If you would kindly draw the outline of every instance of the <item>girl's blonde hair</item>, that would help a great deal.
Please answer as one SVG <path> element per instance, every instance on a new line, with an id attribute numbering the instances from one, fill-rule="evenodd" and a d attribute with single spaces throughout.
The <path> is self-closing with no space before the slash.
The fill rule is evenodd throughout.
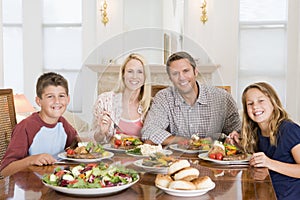
<path id="1" fill-rule="evenodd" d="M 267 83 L 263 82 L 259 82 L 252 84 L 245 88 L 242 95 L 243 112 L 242 121 L 242 139 L 241 144 L 245 151 L 249 153 L 253 153 L 257 151 L 257 147 L 258 135 L 257 137 L 258 124 L 252 120 L 249 116 L 247 112 L 247 108 L 246 95 L 247 91 L 254 88 L 260 91 L 269 98 L 274 108 L 269 120 L 270 140 L 271 145 L 277 145 L 276 138 L 277 140 L 278 129 L 281 123 L 285 120 L 290 120 L 286 111 L 285 111 L 279 98 L 272 86 Z"/>
<path id="2" fill-rule="evenodd" d="M 128 62 L 133 59 L 140 61 L 143 67 L 144 71 L 145 80 L 144 84 L 141 88 L 139 98 L 140 104 L 142 107 L 142 115 L 145 116 L 150 106 L 151 100 L 151 75 L 149 67 L 144 59 L 141 55 L 134 53 L 132 53 L 126 58 L 122 65 L 121 65 L 119 74 L 118 83 L 115 89 L 114 88 L 114 92 L 119 93 L 124 91 L 125 87 L 124 78 L 125 69 Z"/>

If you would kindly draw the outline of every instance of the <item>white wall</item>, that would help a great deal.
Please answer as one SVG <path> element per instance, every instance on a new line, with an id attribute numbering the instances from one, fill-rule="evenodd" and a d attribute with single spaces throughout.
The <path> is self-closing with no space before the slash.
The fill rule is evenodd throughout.
<path id="1" fill-rule="evenodd" d="M 109 23 L 105 26 L 102 24 L 99 10 L 101 1 L 83 1 L 83 63 L 100 44 L 127 31 L 133 30 L 137 24 L 139 28 L 153 26 L 155 19 L 158 23 L 157 28 L 176 30 L 174 31 L 181 32 L 186 36 L 189 37 L 206 50 L 213 62 L 221 65 L 219 72 L 214 77 L 214 81 L 216 85 L 231 85 L 234 98 L 242 91 L 236 91 L 237 86 L 238 42 L 238 16 L 239 10 L 238 1 L 225 1 L 213 0 L 207 1 L 207 6 L 208 21 L 204 26 L 200 20 L 201 11 L 200 7 L 201 1 L 197 0 L 191 0 L 187 1 L 179 0 L 164 0 L 159 8 L 153 7 L 159 0 L 151 1 L 154 5 L 148 9 L 152 14 L 146 13 L 143 17 L 139 17 L 130 22 L 124 22 L 124 17 L 123 0 L 108 1 L 108 11 Z M 288 46 L 287 91 L 286 98 L 287 106 L 287 110 L 296 121 L 300 122 L 300 95 L 298 91 L 300 87 L 298 77 L 300 77 L 299 60 L 300 55 L 299 50 L 299 2 L 296 0 L 289 0 Z M 35 17 L 42 14 L 36 10 L 41 10 L 39 1 L 31 0 L 26 1 L 32 1 L 28 6 L 23 8 L 23 12 L 29 12 L 33 13 L 32 17 L 25 19 L 23 28 L 24 34 L 24 48 L 30 46 L 31 51 L 24 51 L 24 83 L 25 93 L 28 99 L 34 99 L 35 94 L 33 86 L 35 85 L 36 78 L 42 71 L 42 44 L 35 41 L 40 40 L 37 36 L 31 34 L 31 29 L 41 30 L 40 25 L 33 25 L 38 22 L 41 18 Z M 89 80 L 85 84 L 85 89 L 81 95 L 88 95 L 84 101 L 84 113 L 91 113 L 91 109 L 96 95 L 95 84 L 97 77 L 87 69 L 83 69 L 85 76 L 84 78 Z M 177 26 L 174 20 L 168 22 L 174 9 L 174 5 L 169 7 L 169 14 L 163 14 L 166 9 L 168 10 L 167 3 L 176 3 L 177 14 L 180 5 L 185 1 L 184 27 Z M 0 87 L 3 83 L 3 76 L 2 41 L 0 41 Z M 143 19 L 149 19 L 147 23 L 143 23 Z M 3 31 L 0 28 L 0 37 Z M 139 7 L 137 7 L 137 12 L 140 12 Z M 177 21 L 181 18 L 176 16 Z M 159 13 L 153 12 L 153 9 Z"/>
<path id="2" fill-rule="evenodd" d="M 288 8 L 289 12 L 288 19 L 289 17 L 287 28 L 288 26 L 288 40 L 287 47 L 288 45 L 287 62 L 287 71 L 286 106 L 288 112 L 295 121 L 300 122 L 300 92 L 298 92 L 300 89 L 300 79 L 299 81 L 300 73 L 300 67 L 299 62 L 300 54 L 299 50 L 300 24 L 299 18 L 300 4 L 298 0 L 289 0 L 289 4 Z"/>
<path id="3" fill-rule="evenodd" d="M 238 23 L 239 5 L 238 1 L 219 1 L 217 0 L 207 1 L 207 10 L 208 20 L 205 25 L 200 21 L 201 11 L 200 7 L 201 5 L 201 1 L 195 0 L 188 0 L 185 10 L 184 34 L 191 38 L 206 50 L 213 62 L 221 66 L 218 71 L 214 76 L 214 85 L 230 85 L 232 88 L 232 93 L 235 99 L 236 98 L 237 78 L 232 78 L 238 76 L 237 73 L 238 44 Z"/>
<path id="4" fill-rule="evenodd" d="M 3 62 L 3 40 L 0 40 L 0 88 L 2 88 L 4 84 L 4 77 Z M 0 38 L 3 38 L 3 34 L 2 21 L 2 1 L 0 1 Z"/>

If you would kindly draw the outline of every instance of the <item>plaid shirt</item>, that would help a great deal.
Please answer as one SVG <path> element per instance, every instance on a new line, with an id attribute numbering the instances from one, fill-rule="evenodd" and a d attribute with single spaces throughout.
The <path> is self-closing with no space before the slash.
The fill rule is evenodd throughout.
<path id="1" fill-rule="evenodd" d="M 177 89 L 171 86 L 158 92 L 153 101 L 150 109 L 148 112 L 142 131 L 142 140 L 150 140 L 156 144 L 160 144 L 167 138 L 172 135 L 176 135 L 189 138 L 194 134 L 198 134 L 202 137 L 211 137 L 216 140 L 219 135 L 214 133 L 224 133 L 228 134 L 235 130 L 239 132 L 241 128 L 241 122 L 236 103 L 229 93 L 222 89 L 211 86 L 204 85 L 198 83 L 199 89 L 199 94 L 198 98 L 193 106 L 186 104 L 183 98 L 179 93 Z"/>

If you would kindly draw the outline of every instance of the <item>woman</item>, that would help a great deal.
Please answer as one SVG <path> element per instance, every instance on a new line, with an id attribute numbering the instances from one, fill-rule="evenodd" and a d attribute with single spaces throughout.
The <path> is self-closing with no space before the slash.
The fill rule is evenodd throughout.
<path id="1" fill-rule="evenodd" d="M 256 167 L 266 167 L 269 169 L 275 191 L 278 199 L 298 199 L 300 195 L 300 127 L 289 118 L 287 113 L 284 109 L 277 94 L 269 84 L 263 82 L 259 82 L 248 86 L 244 91 L 242 97 L 243 108 L 242 139 L 241 143 L 245 150 L 253 154 L 250 160 L 250 165 Z"/>
<path id="2" fill-rule="evenodd" d="M 120 69 L 118 84 L 115 90 L 103 93 L 99 95 L 94 106 L 94 116 L 92 128 L 96 133 L 94 136 L 96 141 L 104 143 L 107 143 L 115 133 L 121 133 L 140 137 L 140 131 L 143 125 L 143 120 L 150 105 L 151 99 L 150 71 L 142 56 L 138 54 L 130 54 L 126 59 Z M 116 125 L 119 127 L 116 130 Z"/>

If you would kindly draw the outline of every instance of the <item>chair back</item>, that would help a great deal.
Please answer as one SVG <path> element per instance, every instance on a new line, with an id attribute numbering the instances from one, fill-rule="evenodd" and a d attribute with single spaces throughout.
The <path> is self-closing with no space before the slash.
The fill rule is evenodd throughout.
<path id="1" fill-rule="evenodd" d="M 169 87 L 166 85 L 152 85 L 152 94 L 151 94 L 153 98 L 156 94 L 156 93 L 162 89 L 167 88 L 165 87 Z"/>
<path id="2" fill-rule="evenodd" d="M 12 89 L 0 89 L 0 160 L 1 160 L 6 151 L 7 148 L 10 141 L 11 136 L 13 128 L 14 128 L 17 122 L 16 119 L 15 108 L 14 104 L 13 91 Z"/>

